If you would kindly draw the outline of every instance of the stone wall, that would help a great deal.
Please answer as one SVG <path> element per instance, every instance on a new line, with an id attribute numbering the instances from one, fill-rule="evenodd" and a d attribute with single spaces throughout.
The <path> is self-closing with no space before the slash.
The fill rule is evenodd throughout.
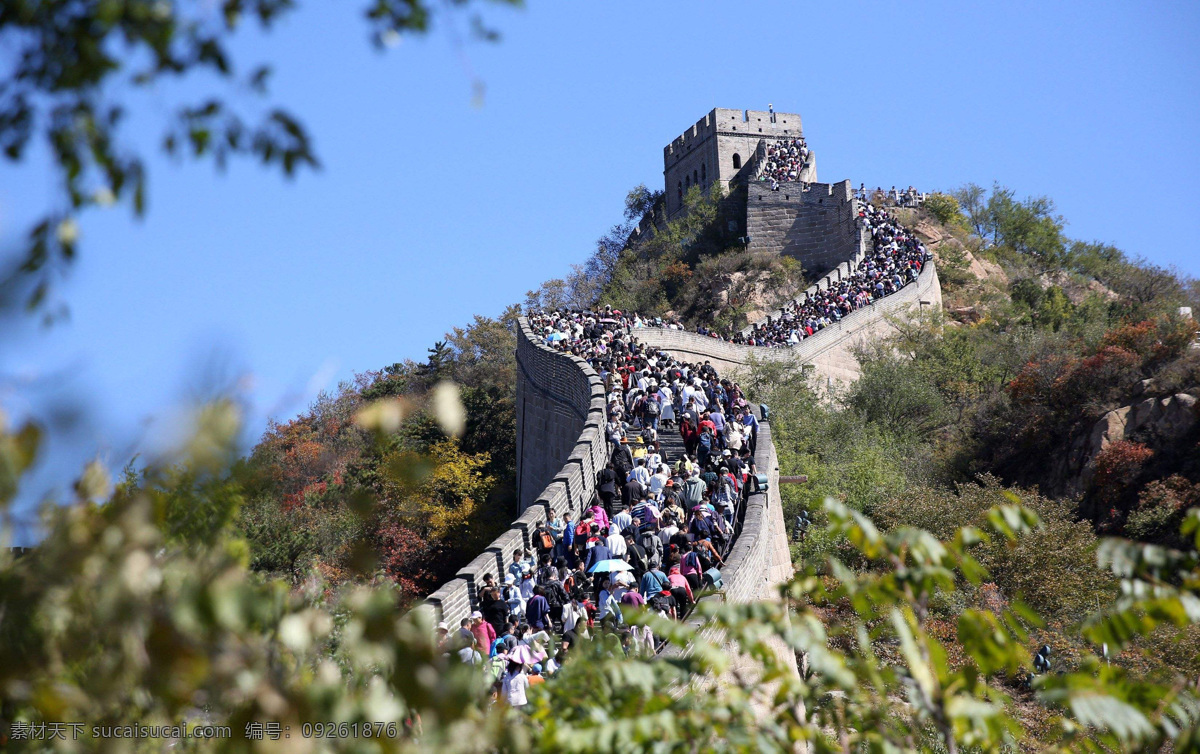
<path id="1" fill-rule="evenodd" d="M 419 609 L 431 609 L 436 620 L 444 620 L 453 627 L 478 606 L 478 590 L 485 574 L 492 574 L 500 584 L 518 549 L 530 548 L 532 532 L 553 510 L 574 521 L 593 498 L 597 473 L 608 462 L 608 447 L 604 436 L 605 414 L 604 390 L 598 375 L 584 360 L 558 352 L 542 344 L 529 330 L 527 320 L 521 318 L 517 330 L 517 404 L 518 497 L 522 511 L 512 525 L 460 571 L 455 578 L 430 595 Z"/>
<path id="2" fill-rule="evenodd" d="M 793 574 L 779 488 L 779 474 L 777 454 L 771 436 L 770 422 L 762 422 L 760 426 L 755 458 L 756 469 L 770 478 L 769 491 L 752 495 L 748 497 L 741 531 L 734 543 L 722 571 L 723 588 L 721 598 L 727 601 L 741 603 L 776 597 L 778 587 L 790 579 Z"/>
<path id="3" fill-rule="evenodd" d="M 567 458 L 576 458 L 575 469 L 582 469 L 580 458 L 588 459 L 588 469 L 599 470 L 592 461 L 602 459 L 600 468 L 607 462 L 603 433 L 606 416 L 603 384 L 595 371 L 582 359 L 564 354 L 546 346 L 528 330 L 526 321 L 521 319 L 517 334 L 516 436 L 518 463 L 517 491 L 520 510 L 525 511 L 562 472 Z M 571 503 L 578 505 L 584 490 L 569 474 Z"/>
<path id="4" fill-rule="evenodd" d="M 860 240 L 855 202 L 850 181 L 834 184 L 809 183 L 781 183 L 779 190 L 772 190 L 770 183 L 758 181 L 749 184 L 746 211 L 747 230 L 750 237 L 749 250 L 789 255 L 799 260 L 808 273 L 822 274 L 853 256 L 858 249 Z"/>
<path id="5" fill-rule="evenodd" d="M 904 287 L 900 291 L 848 315 L 839 322 L 825 328 L 793 347 L 770 348 L 738 345 L 690 332 L 652 328 L 635 331 L 637 338 L 644 343 L 670 352 L 685 360 L 694 361 L 709 360 L 721 375 L 736 373 L 752 361 L 789 361 L 812 369 L 815 374 L 827 380 L 846 384 L 859 377 L 859 365 L 853 354 L 855 346 L 890 335 L 895 329 L 891 319 L 908 317 L 921 310 L 941 307 L 941 292 L 935 264 L 929 261 L 916 281 Z M 840 273 L 841 265 L 818 283 L 824 287 Z"/>

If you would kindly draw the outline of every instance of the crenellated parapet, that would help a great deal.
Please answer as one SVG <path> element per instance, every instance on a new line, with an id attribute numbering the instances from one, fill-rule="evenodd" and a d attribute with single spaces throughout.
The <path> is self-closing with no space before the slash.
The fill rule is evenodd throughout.
<path id="1" fill-rule="evenodd" d="M 531 534 L 554 511 L 573 521 L 594 498 L 597 473 L 607 464 L 609 453 L 604 431 L 606 421 L 604 388 L 598 375 L 585 360 L 551 349 L 532 333 L 525 318 L 519 318 L 517 329 L 517 372 L 516 401 L 518 498 L 521 511 L 510 527 L 445 584 L 426 599 L 425 606 L 453 626 L 478 606 L 478 591 L 487 573 L 500 580 L 514 560 L 515 551 L 532 547 Z"/>
<path id="2" fill-rule="evenodd" d="M 794 113 L 715 108 L 664 147 L 664 175 L 667 217 L 674 217 L 683 206 L 683 195 L 696 184 L 706 191 L 719 180 L 726 194 L 730 194 L 735 186 L 749 182 L 755 175 L 756 156 L 762 143 L 784 139 L 801 138 L 803 134 L 801 115 Z M 815 159 L 807 180 L 816 181 Z"/>

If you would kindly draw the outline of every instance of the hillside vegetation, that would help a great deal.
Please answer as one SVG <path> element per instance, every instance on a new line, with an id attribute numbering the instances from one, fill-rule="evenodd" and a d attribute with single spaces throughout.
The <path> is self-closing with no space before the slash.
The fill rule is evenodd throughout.
<path id="1" fill-rule="evenodd" d="M 333 584 L 370 576 L 378 570 L 398 583 L 403 603 L 420 598 L 448 579 L 510 523 L 515 507 L 515 320 L 518 310 L 513 307 L 498 319 L 479 317 L 467 328 L 456 328 L 430 350 L 425 362 L 404 361 L 358 377 L 332 394 L 323 394 L 306 412 L 288 422 L 272 424 L 248 458 L 234 470 L 243 500 L 236 526 L 249 542 L 253 569 L 297 583 L 314 570 Z M 436 422 L 432 408 L 449 384 L 459 385 L 466 419 L 457 437 Z M 382 402 L 406 418 L 399 430 L 379 439 L 355 420 L 365 408 Z"/>
<path id="2" fill-rule="evenodd" d="M 1197 305 L 1197 282 L 1127 255 L 1108 245 L 1069 240 L 1048 199 L 1017 200 L 1004 188 L 987 192 L 970 185 L 952 194 L 936 194 L 921 210 L 893 210 L 928 241 L 939 263 L 946 311 L 899 326 L 896 336 L 859 351 L 863 377 L 850 388 L 831 392 L 784 365 L 761 365 L 752 370 L 751 394 L 772 406 L 774 435 L 783 474 L 808 474 L 808 485 L 783 490 L 790 519 L 802 511 L 823 524 L 822 501 L 831 497 L 872 518 L 886 531 L 918 526 L 944 539 L 1007 501 L 1017 500 L 1039 516 L 1042 525 L 1014 547 L 995 543 L 975 554 L 990 572 L 989 580 L 930 602 L 933 629 L 957 645 L 952 627 L 972 607 L 1000 611 L 1020 602 L 1046 619 L 1033 633 L 1030 644 L 1049 643 L 1057 654 L 1056 667 L 1073 668 L 1090 649 L 1078 626 L 1120 594 L 1117 583 L 1097 566 L 1099 535 L 1117 534 L 1153 543 L 1185 547 L 1179 533 L 1189 508 L 1200 504 L 1200 428 L 1194 398 L 1200 395 L 1200 351 L 1194 347 L 1197 323 L 1179 314 L 1179 307 Z M 1113 660 L 1136 675 L 1168 682 L 1200 676 L 1200 632 L 1194 627 L 1158 630 Z M 878 567 L 855 555 L 856 548 L 841 536 L 816 526 L 795 547 L 796 562 L 822 570 L 831 555 L 868 572 Z M 1020 716 L 1034 733 L 1053 716 L 1052 709 L 1021 701 L 1033 696 L 1013 685 Z M 824 617 L 836 624 L 844 607 L 832 606 Z M 1127 408 L 1143 410 L 1141 425 Z"/>
<path id="3" fill-rule="evenodd" d="M 553 279 L 528 295 L 527 306 L 550 308 L 584 308 L 599 304 L 699 326 L 723 330 L 740 327 L 791 300 L 806 287 L 804 271 L 797 259 L 772 253 L 748 252 L 725 221 L 722 212 L 736 212 L 739 201 L 744 203 L 744 188 L 730 197 L 723 196 L 720 183 L 715 183 L 707 193 L 694 186 L 684 195 L 684 210 L 671 220 L 665 219 L 663 195 L 639 185 L 627 195 L 624 220 L 598 241 L 596 252 L 565 279 Z M 635 234 L 638 218 L 643 218 L 644 234 Z"/>

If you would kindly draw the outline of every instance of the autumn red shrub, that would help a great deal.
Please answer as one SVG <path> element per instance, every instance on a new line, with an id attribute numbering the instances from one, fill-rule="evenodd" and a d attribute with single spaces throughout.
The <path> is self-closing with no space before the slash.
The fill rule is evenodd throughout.
<path id="1" fill-rule="evenodd" d="M 1140 360 L 1136 353 L 1117 346 L 1104 346 L 1097 353 L 1085 358 L 1071 361 L 1051 384 L 1047 401 L 1056 406 L 1070 410 L 1083 407 L 1090 414 L 1102 407 L 1115 391 L 1120 392 L 1136 379 Z"/>
<path id="2" fill-rule="evenodd" d="M 1200 504 L 1200 484 L 1194 483 L 1180 475 L 1176 474 L 1164 479 L 1150 482 L 1139 494 L 1139 508 L 1163 508 L 1175 511 L 1180 511 Z"/>
<path id="3" fill-rule="evenodd" d="M 664 281 L 679 284 L 685 282 L 693 276 L 694 272 L 685 262 L 677 261 L 668 265 L 662 269 L 661 276 Z"/>
<path id="4" fill-rule="evenodd" d="M 1106 512 L 1101 526 L 1108 528 L 1118 527 L 1131 505 L 1121 506 L 1122 499 L 1145 465 L 1154 456 L 1154 450 L 1140 443 L 1126 440 L 1120 440 L 1109 445 L 1096 455 L 1094 476 L 1091 492 L 1093 505 Z"/>
<path id="5" fill-rule="evenodd" d="M 1159 318 L 1125 325 L 1106 332 L 1101 347 L 1117 347 L 1137 354 L 1144 361 L 1159 361 L 1175 357 L 1183 353 L 1192 339 L 1194 327 L 1180 319 Z"/>
<path id="6" fill-rule="evenodd" d="M 1125 535 L 1140 540 L 1178 546 L 1186 544 L 1180 540 L 1180 526 L 1185 510 L 1200 504 L 1200 484 L 1195 484 L 1178 473 L 1165 479 L 1151 481 L 1140 491 L 1137 508 L 1129 516 L 1125 526 Z"/>
<path id="7" fill-rule="evenodd" d="M 1140 443 L 1127 440 L 1120 440 L 1110 444 L 1097 455 L 1094 483 L 1097 487 L 1104 487 L 1127 484 L 1134 479 L 1143 466 L 1155 454 L 1152 449 Z"/>
<path id="8" fill-rule="evenodd" d="M 401 588 L 402 592 L 413 598 L 431 592 L 436 586 L 436 570 L 433 566 L 438 554 L 436 547 L 416 532 L 394 521 L 384 521 L 376 531 L 377 549 L 382 568 Z"/>
<path id="9" fill-rule="evenodd" d="M 1007 391 L 1012 399 L 1018 403 L 1026 404 L 1047 402 L 1054 384 L 1061 376 L 1073 366 L 1076 360 L 1072 357 L 1056 356 L 1044 360 L 1028 362 L 1017 375 L 1007 384 Z"/>

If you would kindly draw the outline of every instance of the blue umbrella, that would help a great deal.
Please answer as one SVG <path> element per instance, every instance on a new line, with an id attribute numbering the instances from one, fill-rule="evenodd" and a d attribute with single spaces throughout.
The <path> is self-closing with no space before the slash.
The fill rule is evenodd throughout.
<path id="1" fill-rule="evenodd" d="M 626 562 L 619 559 L 607 559 L 597 563 L 587 572 L 594 573 L 607 572 L 630 571 L 634 569 Z"/>
<path id="2" fill-rule="evenodd" d="M 556 332 L 552 333 L 546 337 L 546 340 L 551 341 L 551 342 L 565 339 L 566 335 L 562 333 Z"/>

